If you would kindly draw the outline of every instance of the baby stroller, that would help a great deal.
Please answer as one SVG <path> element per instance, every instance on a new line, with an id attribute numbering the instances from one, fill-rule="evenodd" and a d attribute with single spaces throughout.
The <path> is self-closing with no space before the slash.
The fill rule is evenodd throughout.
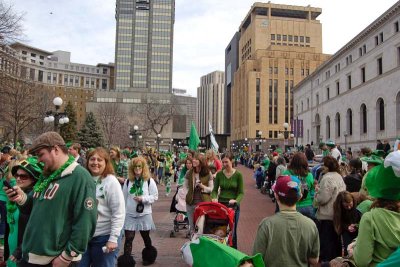
<path id="1" fill-rule="evenodd" d="M 170 233 L 170 237 L 175 237 L 175 233 L 180 231 L 181 230 L 185 229 L 189 229 L 189 223 L 188 219 L 186 215 L 186 195 L 187 193 L 183 186 L 178 186 L 177 191 L 174 196 L 173 199 L 171 206 L 170 212 L 175 212 L 175 215 L 173 223 L 173 229 Z M 186 237 L 189 237 L 189 230 L 186 235 Z"/>
<path id="2" fill-rule="evenodd" d="M 219 203 L 209 202 L 202 202 L 197 205 L 194 212 L 195 232 L 192 238 L 192 240 L 200 236 L 205 236 L 225 244 L 232 246 L 232 240 L 234 225 L 234 218 L 235 212 L 233 208 L 228 208 L 224 205 Z"/>

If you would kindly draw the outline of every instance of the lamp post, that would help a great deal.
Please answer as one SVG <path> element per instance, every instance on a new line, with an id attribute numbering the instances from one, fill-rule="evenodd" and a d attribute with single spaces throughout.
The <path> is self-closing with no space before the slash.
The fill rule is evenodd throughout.
<path id="1" fill-rule="evenodd" d="M 258 151 L 260 151 L 260 148 L 259 148 L 261 145 L 263 140 L 261 139 L 263 139 L 262 136 L 262 132 L 260 129 L 257 133 L 256 138 L 258 138 L 258 140 L 256 140 L 256 144 L 258 142 L 256 149 Z"/>
<path id="2" fill-rule="evenodd" d="M 61 125 L 69 123 L 69 119 L 66 113 L 64 112 L 59 112 L 59 110 L 63 102 L 63 100 L 59 97 L 57 97 L 53 99 L 53 103 L 55 107 L 55 112 L 53 111 L 48 111 L 46 112 L 46 116 L 44 119 L 45 124 L 54 123 L 54 131 L 57 132 L 58 132 L 58 125 Z"/>
<path id="3" fill-rule="evenodd" d="M 346 152 L 347 150 L 347 137 L 348 135 L 346 131 L 343 132 L 343 133 L 345 140 L 345 147 L 344 148 Z"/>
<path id="4" fill-rule="evenodd" d="M 279 136 L 282 137 L 283 135 L 284 139 L 284 146 L 288 145 L 289 144 L 288 141 L 289 137 L 292 138 L 294 138 L 294 135 L 291 130 L 290 132 L 288 129 L 289 129 L 289 124 L 286 122 L 282 124 L 282 125 L 284 129 L 283 131 L 279 131 Z"/>
<path id="5" fill-rule="evenodd" d="M 171 137 L 170 142 L 170 152 L 172 152 L 173 141 L 174 141 Z"/>
<path id="6" fill-rule="evenodd" d="M 139 128 L 137 125 L 134 125 L 133 128 L 134 129 L 130 131 L 130 136 L 129 134 L 130 139 L 133 139 L 134 143 L 134 148 L 135 150 L 138 146 L 138 139 L 141 139 L 142 137 L 142 135 L 138 132 Z"/>
<path id="7" fill-rule="evenodd" d="M 159 152 L 159 146 L 161 139 L 161 134 L 157 134 L 156 140 L 157 146 L 157 152 Z"/>

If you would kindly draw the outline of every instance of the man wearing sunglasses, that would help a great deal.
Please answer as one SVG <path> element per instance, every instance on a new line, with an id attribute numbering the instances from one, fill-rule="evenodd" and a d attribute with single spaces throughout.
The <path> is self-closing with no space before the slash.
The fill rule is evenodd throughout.
<path id="1" fill-rule="evenodd" d="M 95 185 L 89 172 L 78 164 L 73 157 L 68 155 L 68 149 L 62 137 L 57 132 L 46 132 L 35 139 L 30 149 L 30 153 L 38 156 L 38 161 L 44 164 L 43 173 L 39 178 L 30 194 L 26 194 L 18 186 L 5 190 L 10 200 L 17 203 L 21 213 L 32 211 L 27 225 L 22 245 L 22 259 L 18 266 L 27 267 L 39 266 L 58 267 L 75 266 L 86 249 L 88 243 L 95 232 L 97 211 L 95 200 Z"/>

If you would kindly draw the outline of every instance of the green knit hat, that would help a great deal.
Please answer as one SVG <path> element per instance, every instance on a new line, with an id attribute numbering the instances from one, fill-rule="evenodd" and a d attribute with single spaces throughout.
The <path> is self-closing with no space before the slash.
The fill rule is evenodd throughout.
<path id="1" fill-rule="evenodd" d="M 372 155 L 368 157 L 361 157 L 360 160 L 365 162 L 370 163 L 377 165 L 381 165 L 383 163 L 383 159 L 382 158 L 375 155 Z"/>
<path id="2" fill-rule="evenodd" d="M 40 178 L 38 177 L 42 174 L 43 168 L 43 163 L 39 162 L 41 163 L 38 162 L 37 157 L 28 157 L 27 159 L 22 161 L 17 164 L 19 165 L 14 166 L 11 171 L 12 174 L 15 175 L 18 169 L 22 169 L 31 175 L 33 178 L 38 179 Z"/>
<path id="3" fill-rule="evenodd" d="M 385 159 L 384 163 L 371 169 L 367 174 L 365 184 L 368 190 L 369 195 L 374 198 L 380 198 L 390 200 L 400 200 L 400 151 L 396 151 L 389 154 Z"/>

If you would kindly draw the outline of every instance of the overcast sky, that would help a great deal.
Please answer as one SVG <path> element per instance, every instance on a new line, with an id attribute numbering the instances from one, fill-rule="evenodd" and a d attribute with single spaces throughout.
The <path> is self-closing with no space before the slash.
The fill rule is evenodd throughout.
<path id="1" fill-rule="evenodd" d="M 76 63 L 91 64 L 114 62 L 115 52 L 115 0 L 4 0 L 14 5 L 14 9 L 20 13 L 24 13 L 25 41 L 30 45 L 48 51 L 62 50 L 71 52 L 71 61 Z M 187 89 L 190 94 L 195 95 L 200 84 L 200 77 L 215 70 L 224 70 L 224 50 L 252 5 L 256 1 L 246 0 L 176 0 L 176 13 L 174 43 L 173 82 L 173 87 Z M 309 5 L 322 8 L 322 13 L 318 18 L 323 26 L 323 53 L 333 54 L 396 2 L 395 0 L 285 0 L 276 0 L 271 2 L 280 4 Z"/>

